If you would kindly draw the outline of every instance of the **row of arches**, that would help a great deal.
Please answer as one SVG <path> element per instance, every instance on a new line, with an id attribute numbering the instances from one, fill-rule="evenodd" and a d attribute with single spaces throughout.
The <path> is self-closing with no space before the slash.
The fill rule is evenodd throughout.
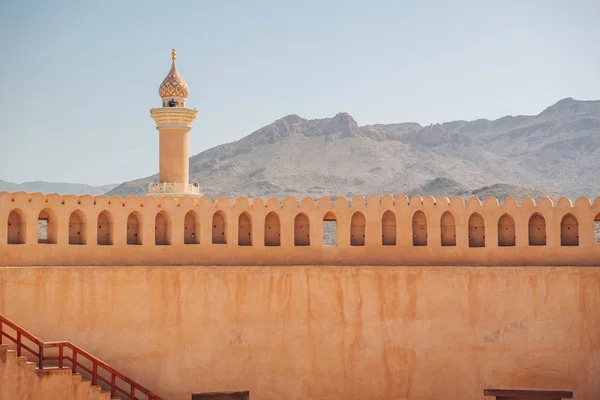
<path id="1" fill-rule="evenodd" d="M 57 243 L 58 222 L 53 212 L 49 208 L 41 211 L 38 217 L 38 243 Z M 69 216 L 68 235 L 68 243 L 72 245 L 87 245 L 87 218 L 80 210 L 76 210 Z M 26 233 L 27 227 L 25 214 L 20 210 L 14 210 L 9 214 L 8 223 L 8 244 L 24 244 L 26 240 Z M 161 211 L 155 216 L 155 245 L 171 245 L 171 219 L 167 212 Z M 112 245 L 114 233 L 113 222 L 111 216 L 106 210 L 98 215 L 97 224 L 97 245 Z M 135 211 L 127 217 L 126 232 L 127 245 L 142 245 L 143 222 L 142 215 Z M 272 212 L 265 217 L 265 231 L 264 242 L 266 246 L 280 246 L 281 223 L 277 214 Z M 190 210 L 184 217 L 184 244 L 200 244 L 200 221 L 195 212 Z M 251 215 L 245 211 L 239 217 L 238 243 L 243 246 L 250 246 L 253 244 Z M 212 243 L 217 244 L 226 243 L 226 222 L 224 213 L 219 211 L 213 215 L 212 228 Z M 302 213 L 295 218 L 295 245 L 310 245 L 308 217 Z"/>
<path id="2" fill-rule="evenodd" d="M 38 216 L 38 243 L 57 243 L 57 220 L 51 209 L 43 209 Z M 68 243 L 74 245 L 84 245 L 88 243 L 87 232 L 87 218 L 83 212 L 76 210 L 69 217 Z M 27 227 L 25 215 L 22 210 L 16 209 L 9 214 L 8 223 L 8 244 L 25 244 Z M 528 243 L 532 246 L 546 246 L 546 220 L 540 213 L 534 213 L 528 220 Z M 172 240 L 172 224 L 170 215 L 164 210 L 156 214 L 154 224 L 155 230 L 154 241 L 156 245 L 170 245 Z M 483 217 L 477 213 L 472 213 L 468 221 L 468 239 L 469 247 L 485 247 L 486 241 L 485 233 L 486 229 Z M 561 221 L 560 232 L 561 246 L 579 246 L 579 228 L 577 219 L 571 214 L 566 214 Z M 274 212 L 270 212 L 264 219 L 264 246 L 281 246 L 281 226 L 279 216 Z M 112 245 L 114 241 L 114 224 L 109 211 L 103 211 L 97 217 L 97 245 Z M 498 221 L 498 246 L 516 246 L 516 232 L 514 219 L 508 214 L 503 214 Z M 428 246 L 428 222 L 424 211 L 418 211 L 413 214 L 412 221 L 413 246 Z M 363 212 L 357 211 L 351 216 L 350 235 L 350 245 L 355 246 L 364 246 L 366 238 L 366 220 Z M 141 214 L 135 211 L 127 217 L 126 234 L 127 245 L 142 245 L 143 220 Z M 294 246 L 309 246 L 311 242 L 309 218 L 305 213 L 298 213 L 294 220 Z M 456 246 L 456 225 L 454 215 L 447 210 L 440 218 L 441 246 Z M 200 244 L 200 220 L 193 209 L 184 216 L 184 244 Z M 380 244 L 388 246 L 396 245 L 396 214 L 388 210 L 383 215 L 381 221 L 382 235 Z M 244 211 L 238 218 L 238 245 L 243 246 L 253 246 L 252 216 Z M 212 244 L 227 244 L 227 226 L 225 214 L 218 210 L 212 217 Z M 336 235 L 335 228 L 336 221 L 335 214 L 328 212 L 322 221 L 334 223 L 334 233 L 324 233 L 325 236 Z M 600 213 L 595 219 L 597 226 L 600 222 Z M 324 245 L 328 244 L 327 238 L 324 237 Z"/>
<path id="3" fill-rule="evenodd" d="M 528 245 L 533 246 L 541 246 L 546 245 L 546 224 L 545 219 L 540 213 L 534 213 L 528 220 Z M 468 239 L 469 247 L 485 247 L 486 242 L 484 218 L 479 214 L 474 212 L 469 218 L 468 225 Z M 567 214 L 561 219 L 560 239 L 561 246 L 579 246 L 579 232 L 577 219 L 571 214 Z M 498 246 L 516 246 L 516 232 L 514 219 L 508 214 L 503 214 L 498 221 Z M 442 246 L 456 246 L 456 227 L 454 217 L 448 210 L 442 215 L 440 223 Z M 427 220 L 424 212 L 418 211 L 413 216 L 413 246 L 427 246 Z M 600 216 L 595 219 L 600 220 Z"/>

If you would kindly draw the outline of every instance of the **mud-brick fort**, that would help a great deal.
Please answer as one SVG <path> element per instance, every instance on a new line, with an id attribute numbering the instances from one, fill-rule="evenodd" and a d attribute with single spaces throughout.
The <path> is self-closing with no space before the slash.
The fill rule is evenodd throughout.
<path id="1" fill-rule="evenodd" d="M 600 221 L 600 198 L 515 200 L 414 197 L 388 195 L 330 199 L 211 199 L 201 194 L 203 185 L 189 182 L 188 136 L 198 111 L 187 107 L 188 87 L 176 68 L 174 51 L 172 67 L 159 89 L 161 107 L 150 110 L 159 134 L 159 178 L 143 198 L 0 192 L 0 399 L 207 399 L 306 400 L 563 399 L 596 400 L 600 398 L 600 242 L 593 232 Z"/>

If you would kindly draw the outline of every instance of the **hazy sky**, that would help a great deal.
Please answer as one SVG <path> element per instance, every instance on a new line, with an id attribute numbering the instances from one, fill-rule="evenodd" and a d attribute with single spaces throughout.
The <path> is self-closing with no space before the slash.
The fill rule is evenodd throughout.
<path id="1" fill-rule="evenodd" d="M 150 108 L 160 106 L 157 89 L 170 68 L 170 49 L 177 48 L 178 68 L 190 87 L 189 106 L 200 110 L 191 132 L 190 156 L 213 146 L 240 138 L 290 113 L 307 118 L 325 118 L 345 110 L 361 125 L 413 121 L 425 124 L 459 119 L 496 118 L 508 114 L 536 114 L 562 98 L 600 99 L 600 0 L 405 1 L 352 1 L 348 0 L 258 1 L 31 1 L 4 1 L 0 7 L 0 179 L 18 182 L 40 180 L 106 184 L 150 175 L 158 171 L 158 134 L 149 115 Z"/>

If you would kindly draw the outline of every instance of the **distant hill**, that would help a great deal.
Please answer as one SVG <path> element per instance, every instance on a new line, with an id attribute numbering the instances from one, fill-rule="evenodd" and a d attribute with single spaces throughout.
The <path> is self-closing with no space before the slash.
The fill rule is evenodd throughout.
<path id="1" fill-rule="evenodd" d="M 286 116 L 237 141 L 212 148 L 190 158 L 191 180 L 200 184 L 201 192 L 212 197 L 227 196 L 269 197 L 308 196 L 314 197 L 363 194 L 408 193 L 418 188 L 431 193 L 451 195 L 454 189 L 468 197 L 475 191 L 482 198 L 493 192 L 500 196 L 550 193 L 574 198 L 581 195 L 595 197 L 600 191 L 600 101 L 580 101 L 567 97 L 535 116 L 508 116 L 495 120 L 455 121 L 423 127 L 417 123 L 381 124 L 361 126 L 347 113 L 340 113 L 331 118 L 308 120 L 296 115 Z M 157 179 L 156 175 L 122 183 L 108 193 L 119 195 L 145 195 L 150 182 Z M 427 187 L 426 182 L 441 178 L 460 183 L 461 187 L 443 186 L 445 181 L 434 181 L 439 188 Z"/>
<path id="2" fill-rule="evenodd" d="M 104 194 L 116 187 L 118 184 L 111 184 L 99 186 L 92 186 L 83 184 L 55 182 L 45 182 L 41 181 L 27 182 L 19 184 L 0 180 L 0 191 L 5 191 L 14 192 L 18 191 L 31 192 L 52 193 L 81 195 L 85 194 L 94 195 L 99 195 Z"/>
<path id="3" fill-rule="evenodd" d="M 421 197 L 430 196 L 436 197 L 443 196 L 449 197 L 458 196 L 467 199 L 473 197 L 477 197 L 483 201 L 488 197 L 495 197 L 502 200 L 510 196 L 515 198 L 518 202 L 527 197 L 531 197 L 535 199 L 546 197 L 556 200 L 560 197 L 556 194 L 521 187 L 507 184 L 496 184 L 475 189 L 471 189 L 462 184 L 447 178 L 436 178 L 410 190 L 406 193 L 410 196 L 416 194 L 423 196 Z"/>

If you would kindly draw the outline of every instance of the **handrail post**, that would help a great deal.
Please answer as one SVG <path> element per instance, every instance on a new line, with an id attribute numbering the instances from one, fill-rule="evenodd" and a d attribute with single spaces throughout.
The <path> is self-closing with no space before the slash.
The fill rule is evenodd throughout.
<path id="1" fill-rule="evenodd" d="M 0 346 L 2 343 L 3 337 L 2 322 L 0 319 Z"/>
<path id="2" fill-rule="evenodd" d="M 38 347 L 39 351 L 38 355 L 39 363 L 39 368 L 40 370 L 43 369 L 43 359 L 44 361 L 43 350 L 44 348 L 42 344 L 41 343 Z"/>
<path id="3" fill-rule="evenodd" d="M 72 373 L 74 374 L 76 373 L 77 359 L 77 354 L 74 349 L 73 351 L 72 349 Z"/>
<path id="4" fill-rule="evenodd" d="M 135 389 L 134 385 L 130 384 L 130 400 L 135 400 Z"/>
<path id="5" fill-rule="evenodd" d="M 97 383 L 97 364 L 94 360 L 93 362 L 93 368 L 92 381 L 92 385 L 96 385 Z"/>
<path id="6" fill-rule="evenodd" d="M 116 384 L 115 379 L 116 377 L 114 373 L 111 373 L 111 397 L 115 397 L 116 393 Z"/>
<path id="7" fill-rule="evenodd" d="M 20 357 L 21 355 L 21 334 L 18 330 L 17 332 L 17 356 Z"/>
<path id="8" fill-rule="evenodd" d="M 58 365 L 61 370 L 63 367 L 63 346 L 62 344 L 59 346 Z"/>

